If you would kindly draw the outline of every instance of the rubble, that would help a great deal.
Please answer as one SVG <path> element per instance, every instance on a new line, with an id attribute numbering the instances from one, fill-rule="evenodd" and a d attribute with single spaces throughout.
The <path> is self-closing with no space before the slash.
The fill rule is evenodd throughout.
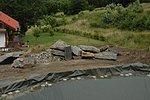
<path id="1" fill-rule="evenodd" d="M 97 58 L 95 59 L 112 60 L 117 60 L 117 55 L 116 50 L 114 53 L 112 49 L 111 51 L 108 46 L 104 47 L 102 47 L 99 49 L 93 46 L 79 45 L 81 46 L 73 46 L 67 45 L 64 41 L 60 40 L 59 40 L 55 43 L 48 49 L 47 50 L 37 54 L 32 54 L 27 57 L 23 58 L 19 58 L 14 61 L 12 65 L 12 67 L 19 68 L 24 68 L 28 66 L 32 67 L 36 64 L 41 63 L 48 63 L 56 61 L 66 60 L 75 59 L 86 59 L 86 58 L 90 59 Z"/>
<path id="2" fill-rule="evenodd" d="M 27 68 L 31 67 L 35 67 L 33 66 L 37 63 L 36 62 L 34 59 L 27 57 L 29 58 L 17 58 L 11 66 L 15 68 L 26 68 L 27 66 Z"/>

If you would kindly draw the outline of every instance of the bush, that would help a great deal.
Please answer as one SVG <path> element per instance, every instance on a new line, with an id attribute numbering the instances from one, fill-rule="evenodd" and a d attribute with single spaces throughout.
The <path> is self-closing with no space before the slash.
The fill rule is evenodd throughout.
<path id="1" fill-rule="evenodd" d="M 29 30 L 31 31 L 27 31 L 31 33 L 29 34 L 31 34 L 36 38 L 36 42 L 40 36 L 41 31 L 42 32 L 40 28 L 41 27 L 35 26 L 33 28 L 33 25 Z"/>
<path id="2" fill-rule="evenodd" d="M 41 25 L 49 25 L 53 27 L 64 25 L 68 22 L 67 21 L 64 17 L 60 18 L 58 18 L 51 16 L 44 16 L 42 19 L 38 20 L 38 24 Z"/>
<path id="3" fill-rule="evenodd" d="M 99 16 L 103 18 L 98 18 L 101 19 L 98 24 L 96 23 L 94 23 L 90 24 L 94 27 L 97 27 L 101 25 L 103 25 L 103 27 L 116 27 L 121 29 L 134 30 L 141 30 L 139 31 L 146 30 L 150 30 L 150 13 L 143 12 L 143 8 L 142 7 L 139 3 L 138 1 L 137 1 L 132 4 L 131 4 L 126 8 L 125 8 L 121 5 L 111 4 L 107 6 L 106 7 L 106 11 L 104 15 L 105 16 Z"/>
<path id="4" fill-rule="evenodd" d="M 83 10 L 85 11 L 81 11 L 77 14 L 80 16 L 87 14 L 91 13 L 90 12 L 89 10 Z"/>
<path id="5" fill-rule="evenodd" d="M 55 17 L 64 17 L 65 16 L 64 12 L 59 12 L 55 14 Z"/>
<path id="6" fill-rule="evenodd" d="M 53 36 L 54 34 L 54 29 L 49 25 L 43 25 L 45 26 L 41 26 L 40 28 L 43 33 L 49 33 L 50 36 Z"/>

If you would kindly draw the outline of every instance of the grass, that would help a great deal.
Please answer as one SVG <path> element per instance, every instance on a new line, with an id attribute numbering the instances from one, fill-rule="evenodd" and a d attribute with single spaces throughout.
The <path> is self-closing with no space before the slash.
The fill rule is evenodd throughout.
<path id="1" fill-rule="evenodd" d="M 141 31 L 143 32 L 137 31 L 125 31 L 114 28 L 110 28 L 106 29 L 102 28 L 93 28 L 88 25 L 89 24 L 85 25 L 80 25 L 75 23 L 73 24 L 61 27 L 58 28 L 63 28 L 73 31 L 71 30 L 75 31 L 76 30 L 80 32 L 80 34 L 85 34 L 83 33 L 87 32 L 93 35 L 96 34 L 98 34 L 105 38 L 105 40 L 103 42 L 104 44 L 108 44 L 117 45 L 122 47 L 129 48 L 141 49 L 148 50 L 146 49 L 150 48 L 150 32 L 148 31 Z"/>
<path id="2" fill-rule="evenodd" d="M 37 39 L 31 34 L 27 34 L 24 39 L 24 43 L 25 42 L 29 41 L 29 43 L 28 43 L 33 51 L 37 51 L 46 50 L 44 49 L 48 48 L 54 43 L 58 40 L 60 39 L 64 41 L 68 44 L 73 45 L 82 45 L 80 44 L 89 45 L 93 45 L 98 47 L 99 46 L 103 45 L 104 43 L 100 41 L 92 39 L 87 38 L 85 37 L 77 36 L 69 34 L 66 34 L 57 32 L 53 34 L 55 35 L 53 36 L 49 36 L 49 34 L 47 33 L 41 33 L 40 37 Z"/>
<path id="3" fill-rule="evenodd" d="M 122 30 L 115 28 L 107 28 L 96 27 L 92 27 L 90 23 L 96 22 L 97 23 L 100 18 L 100 16 L 102 16 L 105 10 L 99 8 L 89 12 L 87 11 L 83 11 L 73 17 L 73 16 L 70 17 L 73 18 L 75 17 L 76 19 L 71 22 L 70 24 L 63 26 L 58 27 L 58 29 L 65 29 L 70 31 L 69 33 L 70 35 L 72 30 L 72 32 L 76 31 L 75 32 L 77 31 L 79 33 L 75 35 L 78 35 L 83 36 L 83 34 L 87 33 L 91 35 L 91 38 L 93 38 L 93 36 L 98 34 L 99 35 L 105 38 L 103 42 L 104 44 L 108 44 L 117 45 L 122 47 L 129 48 L 141 49 L 148 50 L 150 47 L 150 31 L 134 31 Z M 150 11 L 150 3 L 146 4 L 142 4 L 144 8 L 144 10 L 149 11 Z"/>
<path id="4" fill-rule="evenodd" d="M 55 42 L 60 39 L 64 41 L 68 44 L 73 45 L 80 45 L 80 44 L 97 46 L 98 47 L 102 45 L 108 44 L 121 46 L 122 47 L 129 48 L 140 49 L 149 50 L 150 46 L 150 31 L 136 31 L 120 30 L 116 28 L 106 28 L 108 29 L 97 27 L 93 27 L 89 24 L 92 23 L 99 22 L 99 17 L 102 16 L 105 10 L 100 8 L 98 8 L 92 11 L 83 11 L 76 15 L 72 16 L 68 16 L 64 17 L 67 19 L 68 24 L 56 28 L 59 29 L 66 29 L 73 32 L 56 32 L 54 36 L 50 37 L 48 33 L 41 33 L 41 35 L 36 42 L 36 40 L 34 36 L 33 38 L 32 34 L 27 34 L 25 37 L 24 42 L 29 41 L 29 45 L 36 50 L 42 50 L 49 47 L 51 45 Z M 142 4 L 144 8 L 144 10 L 149 11 L 150 11 L 150 4 Z M 102 41 L 101 39 L 98 40 L 90 39 L 97 35 L 97 34 L 102 37 Z M 85 33 L 88 33 L 89 36 L 83 37 Z M 72 33 L 75 32 L 77 33 Z"/>
<path id="5" fill-rule="evenodd" d="M 150 11 L 150 3 L 143 3 L 142 5 L 145 11 Z"/>

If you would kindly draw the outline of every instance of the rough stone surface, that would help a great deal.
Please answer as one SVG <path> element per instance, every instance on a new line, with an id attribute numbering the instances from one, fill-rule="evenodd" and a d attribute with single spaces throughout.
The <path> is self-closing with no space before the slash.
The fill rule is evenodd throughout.
<path id="1" fill-rule="evenodd" d="M 117 54 L 116 53 L 107 51 L 108 52 L 104 51 L 106 52 L 102 52 L 95 54 L 94 55 L 95 58 L 98 59 L 111 60 L 117 60 Z"/>
<path id="2" fill-rule="evenodd" d="M 44 63 L 57 62 L 57 61 L 66 60 L 67 57 L 69 57 L 69 61 L 71 59 L 79 59 L 86 58 L 90 59 L 94 58 L 99 59 L 112 60 L 116 60 L 117 58 L 117 51 L 113 50 L 114 49 L 109 49 L 109 47 L 107 46 L 102 47 L 99 49 L 93 46 L 80 45 L 79 47 L 75 46 L 71 46 L 67 45 L 64 41 L 60 40 L 59 40 L 51 46 L 50 49 L 48 49 L 42 52 L 34 54 L 31 54 L 23 58 L 19 58 L 13 61 L 12 67 L 17 68 L 21 68 L 32 67 L 36 64 Z M 20 53 L 12 53 L 1 57 L 0 60 L 11 56 L 18 57 L 19 57 Z M 67 48 L 68 46 L 68 50 Z M 73 54 L 75 55 L 72 55 Z"/>
<path id="3" fill-rule="evenodd" d="M 74 55 L 79 56 L 81 55 L 83 51 L 78 47 L 76 46 L 71 46 L 72 51 Z"/>
<path id="4" fill-rule="evenodd" d="M 15 68 L 20 68 L 31 67 L 35 66 L 33 65 L 36 64 L 36 61 L 33 59 L 29 57 L 27 58 L 17 58 L 11 66 Z"/>
<path id="5" fill-rule="evenodd" d="M 50 48 L 53 49 L 60 50 L 64 51 L 64 49 L 67 45 L 64 41 L 60 40 L 57 41 L 57 42 L 53 44 Z"/>
<path id="6" fill-rule="evenodd" d="M 101 51 L 97 48 L 93 46 L 80 45 L 79 44 L 80 49 L 82 49 L 84 51 L 88 52 L 97 53 Z"/>
<path id="7" fill-rule="evenodd" d="M 4 55 L 0 56 L 0 63 L 4 63 L 2 62 L 4 61 L 10 58 L 10 57 L 15 58 L 21 57 L 19 56 L 21 55 L 25 52 L 19 51 L 21 52 L 14 52 L 8 53 Z M 6 61 L 6 63 L 7 63 L 7 62 Z"/>
<path id="8" fill-rule="evenodd" d="M 64 52 L 59 50 L 53 50 L 50 52 L 54 55 L 59 56 L 63 56 L 64 58 Z"/>
<path id="9" fill-rule="evenodd" d="M 109 46 L 107 44 L 106 46 L 102 46 L 99 48 L 100 52 L 102 52 L 108 50 Z"/>
<path id="10" fill-rule="evenodd" d="M 60 56 L 55 56 L 52 54 L 52 50 L 51 49 L 47 49 L 46 51 L 36 54 L 31 54 L 28 56 L 24 58 L 19 58 L 15 60 L 14 61 L 12 65 L 11 66 L 15 68 L 21 68 L 32 67 L 36 64 L 41 63 L 48 63 L 57 61 L 61 61 L 62 60 Z"/>
<path id="11" fill-rule="evenodd" d="M 82 56 L 81 54 L 82 58 L 94 58 L 94 53 L 86 52 L 82 52 Z"/>

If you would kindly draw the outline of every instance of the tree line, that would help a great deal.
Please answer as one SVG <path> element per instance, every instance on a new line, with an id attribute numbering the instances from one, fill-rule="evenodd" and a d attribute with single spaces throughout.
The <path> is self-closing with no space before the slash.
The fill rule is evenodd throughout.
<path id="1" fill-rule="evenodd" d="M 53 14 L 57 12 L 64 12 L 64 13 L 69 15 L 76 14 L 81 11 L 84 10 L 89 9 L 87 10 L 92 10 L 97 7 L 103 7 L 107 5 L 107 4 L 116 3 L 116 4 L 119 3 L 123 5 L 124 6 L 126 6 L 135 1 L 136 0 L 0 0 L 0 11 L 2 11 L 7 14 L 14 18 L 20 22 L 22 34 L 23 33 L 27 30 L 27 27 L 35 24 L 39 18 L 43 17 L 43 15 L 49 15 Z M 150 2 L 150 0 L 141 0 L 141 2 Z"/>

